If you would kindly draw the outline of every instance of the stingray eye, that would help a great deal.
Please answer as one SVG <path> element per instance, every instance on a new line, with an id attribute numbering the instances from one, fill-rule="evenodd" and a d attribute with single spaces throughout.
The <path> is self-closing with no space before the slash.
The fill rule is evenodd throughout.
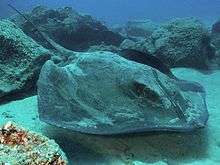
<path id="1" fill-rule="evenodd" d="M 140 98 L 145 98 L 151 100 L 153 102 L 158 102 L 156 101 L 160 100 L 160 96 L 154 91 L 148 87 L 144 84 L 137 82 L 133 82 L 132 87 L 132 91 Z"/>

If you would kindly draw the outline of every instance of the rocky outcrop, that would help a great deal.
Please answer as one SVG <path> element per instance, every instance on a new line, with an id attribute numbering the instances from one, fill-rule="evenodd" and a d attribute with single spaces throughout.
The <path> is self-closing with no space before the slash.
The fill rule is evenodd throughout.
<path id="1" fill-rule="evenodd" d="M 210 37 L 208 31 L 201 22 L 195 19 L 189 18 L 191 19 L 177 19 L 169 22 L 161 26 L 162 27 L 154 32 L 151 37 L 154 42 L 156 53 L 155 55 L 167 63 L 171 67 L 191 67 L 201 69 L 207 68 L 207 61 L 215 56 L 215 52 L 214 48 L 210 45 Z"/>
<path id="2" fill-rule="evenodd" d="M 151 20 L 147 19 L 144 19 L 140 20 L 133 20 L 129 21 L 124 25 L 114 25 L 111 27 L 112 31 L 119 33 L 123 36 L 127 38 L 128 39 L 132 39 L 133 41 L 137 41 L 141 40 L 145 38 L 148 38 L 153 32 L 155 30 L 158 28 L 158 25 L 152 22 Z"/>
<path id="3" fill-rule="evenodd" d="M 213 59 L 213 63 L 217 64 L 219 68 L 220 66 L 220 20 L 219 20 L 215 22 L 212 27 L 211 32 L 211 36 L 212 44 L 215 46 L 216 50 L 216 55 L 214 61 Z"/>
<path id="4" fill-rule="evenodd" d="M 213 24 L 211 32 L 212 42 L 215 46 L 218 51 L 220 48 L 220 20 L 219 20 Z"/>
<path id="5" fill-rule="evenodd" d="M 140 51 L 144 53 L 150 53 L 151 55 L 155 55 L 155 50 L 156 52 L 155 47 L 153 41 L 152 41 L 149 39 L 144 39 L 134 42 L 134 41 L 129 39 L 125 39 L 121 44 L 119 48 L 122 49 L 132 49 Z"/>
<path id="6" fill-rule="evenodd" d="M 122 42 L 123 38 L 122 36 L 109 30 L 105 25 L 88 15 L 84 15 L 80 14 L 75 11 L 70 7 L 66 7 L 55 10 L 56 9 L 49 9 L 45 7 L 40 6 L 33 9 L 31 13 L 26 13 L 26 15 L 35 26 L 39 28 L 42 32 L 46 33 L 49 37 L 62 46 L 68 49 L 78 51 L 83 51 L 89 49 L 90 46 L 97 45 L 101 44 L 103 42 L 107 45 L 111 45 L 118 46 Z M 50 49 L 50 47 L 42 38 L 36 31 L 30 23 L 24 20 L 20 16 L 16 16 L 10 19 L 17 24 L 26 34 L 30 36 L 42 45 Z"/>
<path id="7" fill-rule="evenodd" d="M 79 53 L 75 55 L 66 67 L 60 67 L 56 65 L 51 61 L 46 62 L 42 69 L 38 83 L 38 102 L 40 119 L 50 124 L 76 131 L 95 134 L 114 134 L 129 133 L 151 131 L 191 131 L 198 128 L 204 127 L 208 117 L 205 100 L 205 93 L 202 87 L 198 84 L 186 81 L 173 79 L 153 68 L 146 65 L 127 60 L 119 55 L 108 52 L 93 52 L 91 53 Z"/>
<path id="8" fill-rule="evenodd" d="M 125 31 L 128 36 L 135 37 L 139 37 L 146 38 L 150 36 L 153 32 L 153 31 L 157 29 L 157 25 L 150 20 L 146 19 L 147 20 L 139 20 L 129 21 L 127 22 L 125 27 Z"/>
<path id="9" fill-rule="evenodd" d="M 101 45 L 95 45 L 90 47 L 88 51 L 88 52 L 103 51 L 108 51 L 116 53 L 119 52 L 120 49 L 118 47 L 111 45 L 99 44 Z"/>
<path id="10" fill-rule="evenodd" d="M 17 126 L 13 123 L 9 122 L 3 126 L 0 130 L 0 164 L 27 165 L 40 165 L 40 164 L 44 165 L 48 164 L 61 165 L 67 165 L 67 159 L 65 155 L 58 145 L 56 144 L 54 140 L 51 140 L 44 136 L 31 131 L 28 131 L 23 128 Z"/>
<path id="11" fill-rule="evenodd" d="M 215 57 L 215 49 L 211 42 L 210 34 L 203 24 L 199 21 L 195 19 L 191 18 L 187 18 L 183 19 L 176 19 L 161 25 L 160 27 L 153 31 L 152 35 L 145 39 L 137 42 L 131 46 L 130 42 L 124 42 L 120 46 L 134 49 L 144 52 L 148 52 L 157 57 L 163 61 L 171 67 L 189 67 L 199 69 L 207 69 L 209 65 L 210 60 Z"/>
<path id="12" fill-rule="evenodd" d="M 18 28 L 15 24 L 11 22 L 3 19 L 0 23 L 0 78 L 1 76 L 0 83 L 0 102 L 6 101 L 8 99 L 14 97 L 19 93 L 28 93 L 33 91 L 36 86 L 36 82 L 38 78 L 41 68 L 46 61 L 51 58 L 51 53 L 38 44 L 32 39 L 24 34 L 21 29 Z"/>

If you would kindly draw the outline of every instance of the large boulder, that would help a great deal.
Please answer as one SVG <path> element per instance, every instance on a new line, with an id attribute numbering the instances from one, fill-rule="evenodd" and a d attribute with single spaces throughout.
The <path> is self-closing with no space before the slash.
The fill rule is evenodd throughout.
<path id="1" fill-rule="evenodd" d="M 41 120 L 53 125 L 80 132 L 96 134 L 114 134 L 129 133 L 151 131 L 191 131 L 198 128 L 204 127 L 208 117 L 205 99 L 205 93 L 202 87 L 198 84 L 186 81 L 173 79 L 155 69 L 155 68 L 128 60 L 116 54 L 108 52 L 95 52 L 91 53 L 79 53 L 69 59 L 69 64 L 63 67 L 59 67 L 51 61 L 47 61 L 42 70 L 38 83 L 38 101 L 39 115 Z"/>
<path id="2" fill-rule="evenodd" d="M 39 6 L 35 8 L 29 13 L 25 14 L 33 24 L 43 32 L 47 34 L 49 37 L 62 46 L 68 49 L 78 51 L 83 51 L 89 49 L 90 46 L 95 45 L 101 44 L 103 41 L 107 45 L 111 45 L 118 46 L 123 41 L 123 37 L 117 33 L 111 31 L 104 25 L 100 22 L 88 15 L 79 14 L 70 7 L 66 7 L 57 9 L 49 9 L 45 7 Z M 26 34 L 30 36 L 38 42 L 50 49 L 50 46 L 42 38 L 42 36 L 37 33 L 35 28 L 31 24 L 31 23 L 25 20 L 20 16 L 15 16 L 10 19 L 17 24 Z"/>
<path id="3" fill-rule="evenodd" d="M 219 51 L 220 47 L 220 20 L 217 21 L 213 24 L 211 32 L 212 42 L 215 46 L 217 50 L 218 49 Z"/>
<path id="4" fill-rule="evenodd" d="M 211 30 L 211 34 L 212 44 L 215 46 L 216 50 L 216 55 L 214 61 L 213 59 L 213 63 L 218 64 L 216 65 L 220 66 L 220 19 L 214 23 Z"/>
<path id="5" fill-rule="evenodd" d="M 140 51 L 144 53 L 148 53 L 148 54 L 150 53 L 151 55 L 155 55 L 155 53 L 156 49 L 152 40 L 148 39 L 144 39 L 137 41 L 136 42 L 130 39 L 125 39 L 121 44 L 119 48 L 123 50 L 124 49 L 132 49 Z"/>
<path id="6" fill-rule="evenodd" d="M 139 40 L 138 42 L 132 42 L 125 39 L 120 46 L 120 48 L 129 48 L 138 50 L 144 52 L 148 52 L 153 55 L 159 58 L 171 67 L 190 67 L 198 69 L 208 69 L 212 60 L 215 56 L 215 49 L 213 44 L 211 44 L 211 40 L 209 32 L 201 22 L 195 19 L 191 18 L 185 19 L 176 19 L 161 25 L 160 27 L 153 31 L 151 35 L 147 38 L 143 40 Z"/>
<path id="7" fill-rule="evenodd" d="M 154 54 L 168 64 L 171 67 L 190 67 L 200 69 L 206 69 L 208 61 L 215 56 L 215 51 L 213 47 L 210 43 L 210 37 L 208 31 L 203 24 L 199 21 L 195 19 L 191 18 L 185 19 L 176 19 L 164 24 L 159 28 L 152 33 L 151 39 L 154 44 L 156 53 Z"/>
<path id="8" fill-rule="evenodd" d="M 0 23 L 0 78 L 1 76 L 0 83 L 0 103 L 10 98 L 15 97 L 19 93 L 23 93 L 33 91 L 40 72 L 40 70 L 44 63 L 51 57 L 51 53 L 49 51 L 38 44 L 32 39 L 24 34 L 22 30 L 18 28 L 15 24 L 11 22 L 3 19 Z"/>

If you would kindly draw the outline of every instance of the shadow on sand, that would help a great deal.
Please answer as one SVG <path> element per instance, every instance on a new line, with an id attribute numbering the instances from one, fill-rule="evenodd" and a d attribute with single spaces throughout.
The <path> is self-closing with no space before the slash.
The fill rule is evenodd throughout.
<path id="1" fill-rule="evenodd" d="M 131 164 L 132 160 L 137 160 L 143 162 L 153 163 L 159 161 L 163 161 L 169 164 L 175 164 L 178 162 L 187 162 L 191 160 L 206 158 L 207 154 L 208 142 L 207 129 L 198 130 L 192 133 L 174 133 L 156 132 L 140 134 L 134 134 L 114 136 L 103 136 L 83 134 L 52 127 L 49 126 L 44 130 L 46 135 L 56 140 L 57 143 L 62 147 L 64 151 L 67 155 L 70 160 L 70 164 L 97 164 L 114 164 L 116 162 L 120 162 L 126 164 Z"/>

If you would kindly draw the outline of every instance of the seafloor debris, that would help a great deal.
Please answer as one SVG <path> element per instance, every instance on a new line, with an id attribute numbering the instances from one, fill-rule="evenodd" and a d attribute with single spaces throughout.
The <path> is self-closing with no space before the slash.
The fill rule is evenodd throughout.
<path id="1" fill-rule="evenodd" d="M 54 140 L 51 140 L 44 136 L 24 129 L 15 125 L 15 124 L 11 122 L 7 122 L 0 130 L 0 164 L 7 165 L 5 164 L 20 165 L 67 165 L 67 159 L 65 155 L 59 147 L 55 142 Z"/>

